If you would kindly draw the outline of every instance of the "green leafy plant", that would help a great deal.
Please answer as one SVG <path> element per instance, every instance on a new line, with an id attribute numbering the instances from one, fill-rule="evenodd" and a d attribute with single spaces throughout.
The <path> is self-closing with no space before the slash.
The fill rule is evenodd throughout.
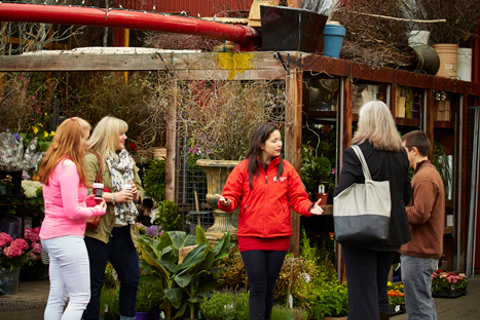
<path id="1" fill-rule="evenodd" d="M 218 285 L 213 276 L 213 267 L 215 263 L 228 256 L 233 245 L 230 241 L 230 234 L 226 233 L 212 249 L 203 229 L 197 226 L 196 231 L 196 236 L 189 235 L 181 231 L 169 231 L 157 238 L 151 238 L 147 236 L 140 236 L 139 242 L 141 255 L 141 265 L 145 272 L 153 272 L 158 281 L 156 283 L 156 290 L 163 293 L 160 307 L 166 310 L 166 318 L 172 318 L 172 308 L 177 310 L 175 317 L 183 316 L 188 307 L 190 318 L 195 318 L 196 311 L 201 300 L 212 295 L 214 290 Z M 180 264 L 178 263 L 181 248 L 195 246 L 185 257 Z"/>
<path id="2" fill-rule="evenodd" d="M 308 318 L 308 312 L 302 308 L 290 308 L 283 306 L 278 305 L 274 305 L 272 309 L 272 311 L 270 319 L 273 320 L 307 320 Z"/>
<path id="3" fill-rule="evenodd" d="M 165 200 L 167 201 L 162 201 L 158 203 L 158 212 L 154 222 L 155 225 L 160 225 L 163 231 L 172 231 L 181 230 L 182 226 L 182 221 L 181 216 L 178 211 L 177 205 L 172 200 Z"/>
<path id="4" fill-rule="evenodd" d="M 213 296 L 200 302 L 199 306 L 202 316 L 208 319 L 225 320 L 237 320 L 248 319 L 248 293 L 228 291 L 220 292 L 216 291 Z M 244 312 L 246 306 L 247 313 Z"/>
<path id="5" fill-rule="evenodd" d="M 328 281 L 322 278 L 318 278 L 306 284 L 306 285 L 299 290 L 300 301 L 303 307 L 309 310 L 310 315 L 315 319 L 321 319 L 324 317 L 342 317 L 348 315 L 348 290 L 346 284 L 341 284 L 335 279 L 331 279 Z"/>
<path id="6" fill-rule="evenodd" d="M 216 268 L 215 278 L 219 282 L 221 287 L 226 289 L 238 291 L 239 290 L 248 288 L 248 283 L 245 268 L 240 252 L 237 246 L 237 249 L 224 259 L 220 261 Z"/>
<path id="7" fill-rule="evenodd" d="M 144 179 L 145 191 L 145 195 L 149 198 L 158 203 L 165 200 L 165 160 L 163 159 L 155 158 L 149 162 L 148 168 L 145 171 Z"/>
<path id="8" fill-rule="evenodd" d="M 146 312 L 157 308 L 161 305 L 162 295 L 156 288 L 157 278 L 152 275 L 141 275 L 137 293 L 136 306 L 136 312 Z"/>
<path id="9" fill-rule="evenodd" d="M 448 191 L 451 187 L 452 175 L 449 161 L 447 156 L 445 152 L 445 148 L 438 142 L 434 142 L 433 155 L 432 163 L 436 168 L 440 175 L 444 184 L 446 196 Z"/>
<path id="10" fill-rule="evenodd" d="M 119 288 L 109 288 L 104 286 L 101 293 L 100 300 L 100 312 L 104 315 L 103 319 L 108 320 L 115 320 L 120 317 L 119 304 Z"/>

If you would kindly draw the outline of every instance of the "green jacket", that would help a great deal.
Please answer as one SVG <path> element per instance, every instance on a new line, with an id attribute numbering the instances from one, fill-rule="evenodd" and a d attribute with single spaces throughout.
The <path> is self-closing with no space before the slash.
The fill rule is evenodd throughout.
<path id="1" fill-rule="evenodd" d="M 102 216 L 99 224 L 96 229 L 86 229 L 85 235 L 103 242 L 108 243 L 112 231 L 116 220 L 114 210 L 113 203 L 107 202 L 106 214 Z M 88 153 L 85 158 L 87 166 L 89 183 L 91 184 L 95 182 L 99 168 L 97 157 L 93 153 Z M 138 174 L 139 170 L 134 161 L 130 156 L 130 160 L 134 162 L 134 180 L 140 199 L 140 203 L 143 203 L 144 193 L 144 189 L 143 191 L 141 180 Z M 106 188 L 113 190 L 111 175 L 108 169 L 108 165 L 103 160 L 102 171 L 102 182 Z M 129 226 L 132 240 L 136 248 L 138 248 L 138 243 L 139 233 L 136 225 L 134 224 Z M 89 194 L 93 193 L 90 187 L 88 190 Z"/>

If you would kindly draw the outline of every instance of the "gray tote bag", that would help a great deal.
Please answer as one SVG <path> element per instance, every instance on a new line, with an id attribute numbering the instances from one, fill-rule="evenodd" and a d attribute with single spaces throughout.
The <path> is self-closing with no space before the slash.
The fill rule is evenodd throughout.
<path id="1" fill-rule="evenodd" d="M 336 196 L 333 201 L 333 210 L 335 234 L 335 240 L 343 244 L 360 245 L 370 245 L 381 244 L 381 242 L 388 239 L 389 233 L 391 210 L 390 181 L 373 181 L 365 159 L 361 150 L 356 144 L 351 147 L 355 152 L 360 160 L 365 178 L 365 184 L 355 183 Z"/>

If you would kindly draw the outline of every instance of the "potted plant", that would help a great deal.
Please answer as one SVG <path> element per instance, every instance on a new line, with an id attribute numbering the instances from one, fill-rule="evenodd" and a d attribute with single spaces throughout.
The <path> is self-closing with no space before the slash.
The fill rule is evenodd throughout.
<path id="1" fill-rule="evenodd" d="M 465 294 L 467 290 L 468 285 L 468 281 L 466 275 L 462 273 L 457 274 L 453 272 L 445 272 L 441 270 L 436 270 L 432 276 L 432 294 L 434 297 L 449 298 L 456 298 Z"/>
<path id="2" fill-rule="evenodd" d="M 232 221 L 233 213 L 225 213 L 217 208 L 214 194 L 222 191 L 229 173 L 239 161 L 244 159 L 249 145 L 249 140 L 256 125 L 262 122 L 281 119 L 283 111 L 278 108 L 278 104 L 283 102 L 283 85 L 264 81 L 219 81 L 212 82 L 195 82 L 183 83 L 179 87 L 177 100 L 182 101 L 177 110 L 178 134 L 188 141 L 185 151 L 184 158 L 197 158 L 196 165 L 205 170 L 208 190 L 206 198 L 208 203 L 213 206 L 215 219 L 214 225 L 207 230 L 207 235 L 211 238 L 218 240 L 227 232 L 234 234 L 236 230 Z"/>
<path id="3" fill-rule="evenodd" d="M 148 166 L 145 170 L 144 179 L 145 192 L 145 196 L 149 198 L 158 203 L 161 201 L 165 200 L 165 159 L 155 158 L 149 162 Z"/>
<path id="4" fill-rule="evenodd" d="M 165 310 L 167 318 L 179 317 L 185 314 L 187 310 L 190 318 L 194 319 L 199 302 L 205 297 L 211 296 L 218 283 L 214 281 L 212 268 L 215 263 L 229 255 L 230 251 L 233 246 L 230 242 L 230 234 L 226 233 L 223 237 L 214 247 L 210 246 L 203 229 L 197 226 L 196 237 L 181 231 L 169 231 L 157 238 L 151 238 L 147 236 L 141 236 L 139 241 L 141 256 L 141 264 L 146 272 L 152 271 L 158 280 L 155 288 L 162 293 L 162 302 L 160 306 Z M 188 246 L 195 246 L 180 263 L 179 258 L 180 250 Z M 173 309 L 177 310 L 173 316 Z"/>
<path id="5" fill-rule="evenodd" d="M 176 203 L 170 200 L 160 201 L 158 204 L 158 210 L 154 221 L 154 225 L 161 226 L 162 231 L 177 231 L 182 229 L 182 221 L 181 216 L 178 211 Z"/>
<path id="6" fill-rule="evenodd" d="M 23 239 L 19 238 L 15 240 L 8 234 L 1 232 L 0 236 L 0 291 L 4 294 L 14 294 L 18 292 L 19 277 L 20 273 L 20 268 L 27 263 L 29 253 L 30 255 L 31 250 L 27 242 Z"/>
<path id="7" fill-rule="evenodd" d="M 161 302 L 161 294 L 156 288 L 157 278 L 151 275 L 141 275 L 137 293 L 136 306 L 136 320 L 150 320 L 151 316 L 153 310 L 159 309 Z"/>
<path id="8" fill-rule="evenodd" d="M 387 286 L 387 292 L 389 299 L 390 312 L 392 316 L 393 315 L 400 314 L 405 312 L 405 299 L 404 288 L 403 284 L 395 284 L 388 281 Z"/>

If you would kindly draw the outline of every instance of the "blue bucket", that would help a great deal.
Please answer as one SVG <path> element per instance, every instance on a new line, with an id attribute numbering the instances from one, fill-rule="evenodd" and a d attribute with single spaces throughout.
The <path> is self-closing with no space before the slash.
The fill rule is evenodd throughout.
<path id="1" fill-rule="evenodd" d="M 346 29 L 341 25 L 327 24 L 324 29 L 324 55 L 330 57 L 339 58 L 340 52 L 342 46 L 343 38 L 346 33 Z"/>

